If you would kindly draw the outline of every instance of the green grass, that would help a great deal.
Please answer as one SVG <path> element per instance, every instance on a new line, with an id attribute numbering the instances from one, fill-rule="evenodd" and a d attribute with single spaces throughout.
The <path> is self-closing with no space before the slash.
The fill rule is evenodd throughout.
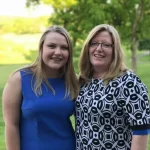
<path id="1" fill-rule="evenodd" d="M 37 34 L 20 34 L 22 35 L 14 34 L 4 34 L 0 36 L 0 38 L 6 41 L 9 41 L 14 43 L 18 45 L 22 45 L 26 50 L 33 50 L 38 48 L 38 43 L 41 36 L 41 34 L 39 33 Z"/>
<path id="2" fill-rule="evenodd" d="M 5 35 L 0 35 L 0 42 L 1 40 L 0 47 L 0 64 L 12 64 L 29 63 L 31 60 L 30 56 L 31 56 L 33 52 L 37 52 L 38 48 L 38 45 L 41 34 L 35 34 L 31 35 L 27 34 L 23 35 L 9 34 L 3 34 Z"/>

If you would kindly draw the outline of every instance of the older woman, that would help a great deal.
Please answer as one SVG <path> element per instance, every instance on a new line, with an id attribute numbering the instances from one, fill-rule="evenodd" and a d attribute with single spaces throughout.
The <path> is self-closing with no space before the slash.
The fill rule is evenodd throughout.
<path id="1" fill-rule="evenodd" d="M 76 150 L 146 150 L 147 145 L 148 135 L 150 132 L 150 110 L 148 96 L 148 92 L 146 87 L 141 81 L 138 76 L 129 70 L 126 66 L 124 62 L 123 56 L 123 52 L 121 46 L 120 39 L 118 33 L 115 28 L 111 26 L 106 24 L 95 26 L 89 34 L 82 49 L 79 66 L 80 68 L 80 76 L 79 80 L 81 84 L 81 89 L 76 101 Z"/>
<path id="2" fill-rule="evenodd" d="M 67 31 L 63 28 L 59 26 L 51 26 L 44 32 L 40 40 L 39 47 L 39 54 L 37 58 L 34 63 L 26 67 L 20 69 L 13 73 L 5 87 L 3 94 L 3 112 L 5 124 L 6 138 L 6 144 L 7 150 L 75 150 L 75 136 L 73 128 L 70 120 L 70 116 L 74 113 L 74 100 L 78 93 L 78 87 L 76 75 L 74 71 L 72 59 L 72 43 L 69 36 Z"/>

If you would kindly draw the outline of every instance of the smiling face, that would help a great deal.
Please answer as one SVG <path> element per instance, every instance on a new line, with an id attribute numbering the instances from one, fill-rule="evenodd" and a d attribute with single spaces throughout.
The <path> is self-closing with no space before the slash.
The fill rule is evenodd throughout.
<path id="1" fill-rule="evenodd" d="M 95 73 L 99 74 L 98 73 L 102 74 L 106 73 L 109 68 L 110 65 L 112 60 L 113 52 L 113 48 L 112 44 L 113 46 L 112 38 L 109 32 L 105 31 L 100 31 L 102 32 L 98 32 L 91 40 L 89 46 L 89 55 L 90 61 L 92 65 L 94 70 L 94 75 Z"/>
<path id="2" fill-rule="evenodd" d="M 58 76 L 61 68 L 65 66 L 68 60 L 69 56 L 69 49 L 68 44 L 66 38 L 62 34 L 55 32 L 49 32 L 45 37 L 44 43 L 43 43 L 42 60 L 43 60 L 45 69 L 47 76 L 52 77 Z"/>

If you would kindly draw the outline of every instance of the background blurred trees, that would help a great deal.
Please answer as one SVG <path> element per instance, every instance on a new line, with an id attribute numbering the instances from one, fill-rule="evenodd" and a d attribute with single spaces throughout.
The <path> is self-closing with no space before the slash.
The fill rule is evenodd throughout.
<path id="1" fill-rule="evenodd" d="M 46 28 L 48 24 L 48 17 L 46 16 L 44 16 L 36 18 L 32 18 L 16 17 L 10 17 L 0 16 L 0 34 L 7 33 L 25 34 L 41 33 L 44 28 Z"/>
<path id="2" fill-rule="evenodd" d="M 145 50 L 149 51 L 149 56 L 150 54 L 150 39 L 142 39 L 144 40 L 140 40 L 138 45 L 138 49 L 141 50 Z"/>
<path id="3" fill-rule="evenodd" d="M 85 38 L 90 30 L 95 26 L 103 23 L 112 24 L 116 28 L 117 28 L 124 42 L 128 43 L 128 46 L 131 51 L 132 55 L 132 69 L 136 72 L 136 53 L 137 47 L 139 40 L 145 38 L 149 38 L 150 32 L 150 27 L 149 29 L 150 21 L 149 17 L 150 15 L 150 5 L 149 0 L 134 0 L 130 1 L 124 0 L 72 0 L 64 0 L 66 1 L 58 0 L 27 0 L 27 6 L 43 3 L 47 4 L 52 6 L 54 11 L 52 15 L 49 17 L 49 21 L 51 24 L 55 24 L 64 26 L 70 33 L 73 39 L 74 47 L 78 49 L 82 45 Z"/>

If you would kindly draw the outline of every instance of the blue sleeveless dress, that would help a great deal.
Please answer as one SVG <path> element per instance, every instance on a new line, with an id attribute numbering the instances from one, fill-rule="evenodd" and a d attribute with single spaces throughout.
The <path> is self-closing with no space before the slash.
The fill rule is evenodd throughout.
<path id="1" fill-rule="evenodd" d="M 42 84 L 42 95 L 38 97 L 37 97 L 32 89 L 31 80 L 33 80 L 31 72 L 30 74 L 23 71 L 20 71 L 22 80 L 22 102 L 21 106 L 20 127 L 20 140 L 21 150 L 75 150 L 75 136 L 70 119 L 69 119 L 72 114 L 73 114 L 74 110 L 74 103 L 69 97 L 64 99 L 65 91 L 65 85 L 64 78 L 52 78 L 48 79 L 48 80 L 54 89 L 56 93 L 57 94 L 53 95 L 46 85 Z"/>

